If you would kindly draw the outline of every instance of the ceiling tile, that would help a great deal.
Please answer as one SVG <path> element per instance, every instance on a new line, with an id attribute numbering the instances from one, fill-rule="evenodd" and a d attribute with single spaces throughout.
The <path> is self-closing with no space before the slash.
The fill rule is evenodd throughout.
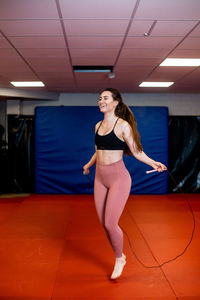
<path id="1" fill-rule="evenodd" d="M 50 86 L 53 87 L 63 87 L 72 85 L 72 86 L 74 85 L 74 81 L 73 78 L 62 78 L 56 79 L 57 78 L 53 79 L 44 79 L 43 81 L 46 87 Z"/>
<path id="2" fill-rule="evenodd" d="M 10 72 L 14 70 L 16 72 L 27 72 L 31 69 L 22 61 L 22 62 L 17 61 L 14 59 L 9 59 L 9 62 L 8 60 L 3 63 L 2 61 L 0 64 L 0 69 L 1 74 L 0 72 L 1 76 L 5 70 L 5 72 Z"/>
<path id="3" fill-rule="evenodd" d="M 86 73 L 77 73 L 75 74 L 78 88 L 79 90 L 87 92 L 85 91 L 91 90 L 89 91 L 95 90 L 99 92 L 99 93 L 108 86 L 108 82 L 109 82 L 107 74 L 102 73 L 98 73 L 94 74 L 95 73 L 90 74 Z M 97 103 L 98 99 L 98 97 L 95 99 L 94 97 L 94 105 Z"/>
<path id="4" fill-rule="evenodd" d="M 45 36 L 41 37 L 37 37 L 33 36 L 35 37 L 11 37 L 9 38 L 16 48 L 64 48 L 66 47 L 65 44 L 64 38 L 60 36 L 54 37 L 49 37 Z"/>
<path id="5" fill-rule="evenodd" d="M 151 20 L 134 20 L 132 23 L 128 33 L 128 36 L 144 36 L 144 33 L 148 32 L 150 29 L 153 23 L 153 21 Z"/>
<path id="6" fill-rule="evenodd" d="M 138 84 L 147 78 L 161 80 L 167 79 L 177 82 L 172 88 L 160 91 L 200 91 L 199 77 L 200 73 L 192 68 L 162 68 L 158 65 L 167 57 L 183 57 L 200 58 L 200 24 L 200 0 L 194 0 L 91 0 L 0 0 L 0 83 L 4 86 L 10 86 L 10 80 L 35 80 L 42 79 L 46 84 L 45 89 L 50 91 L 83 92 L 99 92 L 107 86 L 115 86 L 122 91 L 133 92 L 149 92 L 146 90 L 138 88 Z M 115 78 L 110 80 L 106 74 L 76 74 L 72 71 L 71 58 L 73 65 L 109 65 L 114 66 Z M 64 25 L 69 46 L 69 53 L 63 35 L 61 21 Z M 61 7 L 62 20 L 59 20 L 57 5 Z M 130 20 L 132 22 L 128 32 L 129 37 L 125 36 Z M 129 20 L 135 7 L 136 9 L 134 19 Z M 75 84 L 74 76 L 77 76 L 78 89 Z M 144 33 L 150 31 L 150 36 L 145 37 Z M 121 48 L 123 40 L 125 40 L 122 50 Z M 197 27 L 187 36 L 196 25 Z M 148 91 L 159 91 L 158 89 Z"/>
<path id="7" fill-rule="evenodd" d="M 63 79 L 61 80 L 65 79 L 65 80 L 69 79 L 73 79 L 73 75 L 72 71 L 70 72 L 45 72 L 41 71 L 43 72 L 38 72 L 38 74 L 42 79 L 53 80 L 57 79 L 58 80 Z"/>
<path id="8" fill-rule="evenodd" d="M 118 61 L 117 66 L 120 65 L 124 65 L 129 66 L 129 65 L 133 67 L 134 66 L 155 66 L 159 64 L 160 62 L 160 57 L 159 59 L 157 58 L 134 58 L 136 57 L 132 58 L 122 58 L 120 57 Z"/>
<path id="9" fill-rule="evenodd" d="M 105 35 L 103 36 L 110 35 L 123 35 L 125 32 L 129 22 L 128 20 L 64 20 L 65 28 L 67 36 L 68 35 L 80 35 L 78 36 L 85 35 Z"/>
<path id="10" fill-rule="evenodd" d="M 116 77 L 110 81 L 113 84 L 111 85 L 117 87 L 121 89 L 123 86 L 128 87 L 128 86 L 132 88 L 133 87 L 137 85 L 138 85 L 141 80 L 141 78 L 143 78 L 148 74 L 146 73 L 140 72 L 139 74 L 133 73 L 128 73 L 128 78 L 126 72 L 116 72 Z"/>
<path id="11" fill-rule="evenodd" d="M 26 65 L 24 61 L 19 57 L 21 56 L 16 57 L 18 56 L 13 56 L 12 58 L 10 55 L 9 59 L 4 59 L 2 56 L 0 59 L 0 66 L 1 72 L 3 68 L 6 68 L 6 66 L 12 66 L 13 64 L 13 68 L 17 65 Z"/>
<path id="12" fill-rule="evenodd" d="M 200 23 L 191 33 L 189 36 L 190 37 L 199 37 L 200 35 Z"/>
<path id="13" fill-rule="evenodd" d="M 113 66 L 115 61 L 114 57 L 99 58 L 97 57 L 83 58 L 78 57 L 76 58 L 72 58 L 73 65 L 88 66 L 92 65 L 105 66 Z"/>
<path id="14" fill-rule="evenodd" d="M 123 36 L 119 37 L 106 37 L 108 36 L 102 37 L 90 37 L 86 36 L 88 37 L 68 37 L 69 48 L 111 48 L 120 48 L 123 38 Z"/>
<path id="15" fill-rule="evenodd" d="M 170 49 L 175 47 L 181 39 L 181 37 L 153 37 L 150 36 L 146 37 L 127 37 L 124 47 L 127 48 L 166 48 Z"/>
<path id="16" fill-rule="evenodd" d="M 12 48 L 12 47 L 9 42 L 5 39 L 1 33 L 0 34 L 0 48 L 2 48 L 7 49 Z"/>
<path id="17" fill-rule="evenodd" d="M 27 72 L 29 71 L 20 72 L 22 71 L 16 72 L 17 71 L 13 72 L 12 70 L 9 72 L 7 72 L 7 69 L 5 72 L 1 72 L 2 76 L 6 78 L 8 79 L 6 80 L 13 81 L 28 81 L 26 80 L 31 81 L 38 80 L 38 77 L 31 71 Z"/>
<path id="18" fill-rule="evenodd" d="M 199 90 L 199 86 L 200 80 L 199 81 L 200 75 L 200 68 L 198 68 L 200 67 L 196 68 L 196 70 L 192 72 L 176 83 L 180 86 L 180 88 L 186 87 L 184 88 L 188 88 L 190 87 L 195 89 L 193 90 Z"/>
<path id="19" fill-rule="evenodd" d="M 37 71 L 50 72 L 66 72 L 71 70 L 71 67 L 68 61 L 67 61 L 63 58 L 48 58 L 42 57 L 44 58 L 29 58 L 28 61 L 32 68 Z"/>
<path id="20" fill-rule="evenodd" d="M 8 36 L 30 36 L 35 35 L 42 36 L 44 35 L 49 36 L 58 35 L 62 35 L 62 31 L 60 23 L 60 21 L 56 20 L 26 20 L 22 21 L 18 20 L 11 20 L 9 21 L 0 21 L 0 27 L 4 34 Z"/>
<path id="21" fill-rule="evenodd" d="M 146 74 L 150 73 L 153 68 L 152 66 L 136 66 L 128 65 L 130 66 L 124 65 L 117 65 L 115 68 L 114 72 L 119 73 L 123 73 L 121 72 L 125 73 L 125 72 L 129 73 L 128 77 L 130 74 L 130 73 L 135 74 L 140 74 L 138 73 Z M 126 79 L 128 78 L 126 77 L 125 77 Z"/>
<path id="22" fill-rule="evenodd" d="M 123 49 L 120 55 L 120 58 L 157 58 L 161 59 L 165 57 L 169 52 L 169 49 L 151 48 L 141 48 L 137 49 L 131 48 L 123 48 Z"/>
<path id="23" fill-rule="evenodd" d="M 11 85 L 9 81 L 4 78 L 1 78 L 0 76 L 0 85 L 1 87 L 4 86 L 2 87 L 7 88 L 11 87 Z"/>
<path id="24" fill-rule="evenodd" d="M 96 82 L 98 80 L 105 80 L 103 79 L 107 78 L 107 74 L 103 73 L 75 73 L 75 76 L 77 80 L 87 81 L 90 80 L 94 82 Z"/>
<path id="25" fill-rule="evenodd" d="M 8 59 L 15 57 L 19 57 L 19 56 L 15 49 L 11 48 L 8 49 L 0 48 L 0 61 Z"/>
<path id="26" fill-rule="evenodd" d="M 43 57 L 48 58 L 52 57 L 57 58 L 57 57 L 61 58 L 68 58 L 68 54 L 66 50 L 67 49 L 61 48 L 63 49 L 52 49 L 47 48 L 41 49 L 42 48 L 36 49 L 24 49 L 26 48 L 20 49 L 19 47 L 20 54 L 25 58 L 37 58 Z"/>
<path id="27" fill-rule="evenodd" d="M 171 53 L 170 54 L 170 58 L 176 57 L 177 58 L 200 58 L 200 51 L 197 49 L 176 49 Z"/>
<path id="28" fill-rule="evenodd" d="M 148 81 L 175 81 L 181 78 L 192 71 L 193 69 L 194 71 L 194 67 L 182 67 L 178 68 L 174 67 L 159 67 L 148 77 Z"/>
<path id="29" fill-rule="evenodd" d="M 71 53 L 73 65 L 113 65 L 115 61 L 116 57 L 118 53 L 118 49 L 70 49 Z"/>
<path id="30" fill-rule="evenodd" d="M 11 72 L 11 70 L 15 72 L 17 71 L 24 72 L 29 72 L 30 70 L 29 68 L 23 60 L 14 49 L 0 49 L 0 74 L 1 76 L 3 72 Z"/>
<path id="31" fill-rule="evenodd" d="M 86 19 L 86 18 L 91 19 L 97 19 L 95 18 L 104 19 L 109 18 L 113 19 L 126 18 L 130 18 L 132 12 L 136 3 L 136 0 L 109 0 L 109 2 L 106 0 L 86 0 L 82 1 L 78 0 L 60 0 L 61 11 L 63 18 Z"/>
<path id="32" fill-rule="evenodd" d="M 58 18 L 58 14 L 56 6 L 56 2 L 53 0 L 33 0 L 1 0 L 0 3 L 0 18 L 1 20 L 10 19 L 38 19 L 45 18 L 43 19 L 54 18 Z"/>
<path id="33" fill-rule="evenodd" d="M 194 71 L 190 73 L 192 74 L 188 74 L 190 75 L 188 76 L 194 80 L 195 78 L 199 83 L 200 79 L 200 67 L 196 67 Z"/>
<path id="34" fill-rule="evenodd" d="M 145 19 L 150 20 L 148 19 L 159 20 L 198 20 L 199 18 L 200 6 L 200 1 L 196 0 L 145 0 L 141 0 L 139 4 L 139 6 L 136 12 L 135 19 Z"/>
<path id="35" fill-rule="evenodd" d="M 151 36 L 185 36 L 197 23 L 197 21 L 158 21 L 153 29 L 151 33 Z"/>
<path id="36" fill-rule="evenodd" d="M 140 86 L 138 85 L 135 91 L 135 92 L 142 93 L 168 93 L 172 92 L 173 86 L 175 85 L 173 85 L 169 87 L 144 87 L 146 88 L 142 87 L 138 87 Z M 139 84 L 142 82 L 141 80 Z"/>
<path id="37" fill-rule="evenodd" d="M 196 38 L 198 37 L 189 37 L 187 38 L 181 43 L 177 49 L 200 49 L 200 37 Z"/>

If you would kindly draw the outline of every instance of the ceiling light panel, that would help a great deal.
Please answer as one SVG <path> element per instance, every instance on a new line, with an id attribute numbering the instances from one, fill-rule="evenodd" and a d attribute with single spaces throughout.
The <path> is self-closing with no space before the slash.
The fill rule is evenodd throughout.
<path id="1" fill-rule="evenodd" d="M 43 87 L 45 86 L 43 82 L 39 81 L 24 81 L 26 82 L 18 81 L 13 81 L 10 83 L 16 87 Z"/>
<path id="2" fill-rule="evenodd" d="M 73 68 L 74 72 L 85 73 L 108 73 L 112 72 L 113 68 L 112 66 L 73 66 Z"/>
<path id="3" fill-rule="evenodd" d="M 200 58 L 194 59 L 196 58 L 168 58 L 164 60 L 160 65 L 161 66 L 189 66 L 187 67 L 192 66 L 200 66 Z"/>
<path id="4" fill-rule="evenodd" d="M 138 86 L 141 87 L 167 87 L 171 86 L 174 82 L 143 82 Z"/>

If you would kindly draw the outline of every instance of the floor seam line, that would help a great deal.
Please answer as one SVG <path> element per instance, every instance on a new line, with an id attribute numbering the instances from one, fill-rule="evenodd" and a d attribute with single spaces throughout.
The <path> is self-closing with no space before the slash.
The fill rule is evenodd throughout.
<path id="1" fill-rule="evenodd" d="M 159 265 L 159 263 L 154 254 L 148 243 L 139 227 L 132 215 L 129 213 L 130 218 L 131 218 L 135 225 L 138 231 L 142 237 L 144 241 L 152 256 L 156 263 Z M 178 296 L 177 296 L 175 291 L 166 275 L 163 270 L 161 266 L 159 269 L 160 269 L 165 279 L 168 284 L 168 285 L 176 298 L 176 300 L 178 300 Z"/>

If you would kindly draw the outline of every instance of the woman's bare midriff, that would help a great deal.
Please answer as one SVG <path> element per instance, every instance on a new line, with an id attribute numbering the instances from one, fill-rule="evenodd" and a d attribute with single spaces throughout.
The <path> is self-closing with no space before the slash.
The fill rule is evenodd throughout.
<path id="1" fill-rule="evenodd" d="M 97 163 L 106 165 L 114 163 L 121 160 L 123 156 L 123 150 L 96 150 L 96 152 L 97 158 L 96 156 Z"/>

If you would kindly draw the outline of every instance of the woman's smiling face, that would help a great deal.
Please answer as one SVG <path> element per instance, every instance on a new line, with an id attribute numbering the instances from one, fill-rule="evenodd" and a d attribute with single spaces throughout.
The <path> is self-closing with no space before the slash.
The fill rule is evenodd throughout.
<path id="1" fill-rule="evenodd" d="M 99 107 L 101 112 L 104 113 L 113 111 L 114 112 L 117 105 L 118 105 L 118 101 L 115 101 L 112 96 L 112 93 L 109 91 L 104 91 L 100 96 L 98 102 Z"/>

